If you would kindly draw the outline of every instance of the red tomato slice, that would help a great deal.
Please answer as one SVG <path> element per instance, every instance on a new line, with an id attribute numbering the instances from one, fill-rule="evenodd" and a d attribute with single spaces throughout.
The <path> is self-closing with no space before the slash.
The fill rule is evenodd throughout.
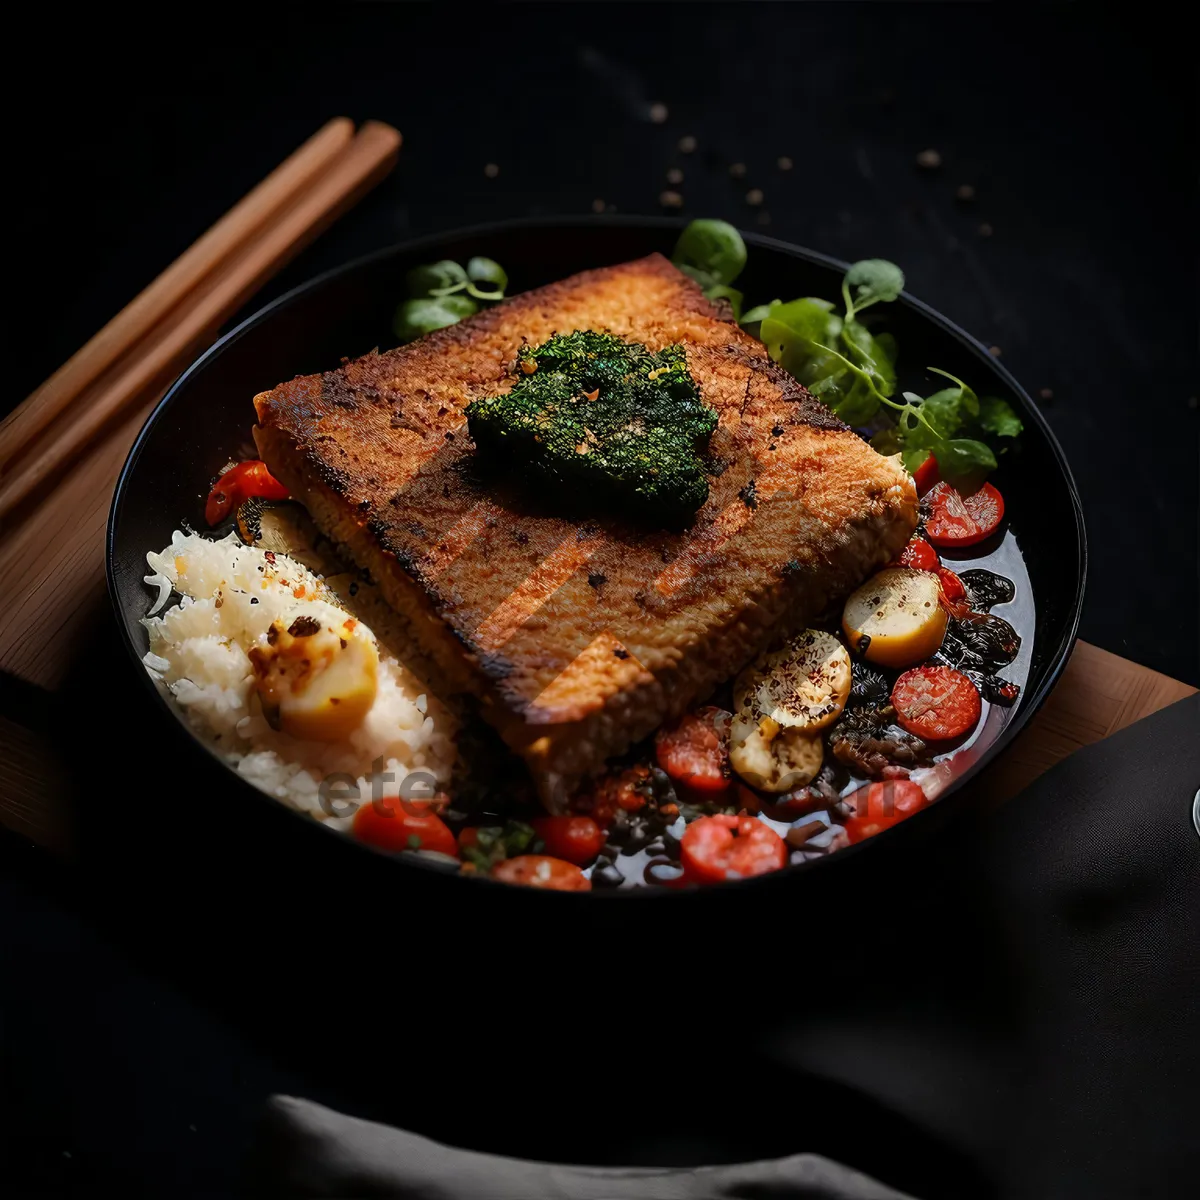
<path id="1" fill-rule="evenodd" d="M 985 483 L 976 491 L 964 496 L 946 482 L 938 482 L 928 494 L 927 499 L 932 511 L 925 524 L 926 535 L 934 546 L 945 548 L 965 547 L 978 543 L 993 533 L 999 525 L 1004 515 L 1004 502 L 1000 493 L 991 483 Z"/>
<path id="2" fill-rule="evenodd" d="M 378 803 L 363 803 L 355 814 L 352 826 L 354 835 L 361 840 L 382 849 L 393 852 L 421 849 L 457 856 L 458 845 L 454 835 L 439 816 L 426 810 L 426 802 L 385 800 Z"/>
<path id="3" fill-rule="evenodd" d="M 548 855 L 582 867 L 588 865 L 596 859 L 608 839 L 595 820 L 586 816 L 568 816 L 551 816 L 535 819 L 530 823 L 543 841 Z"/>
<path id="4" fill-rule="evenodd" d="M 787 862 L 787 845 L 771 828 L 756 818 L 747 816 L 718 815 L 696 819 L 686 828 L 681 845 L 681 859 L 685 881 L 697 883 L 714 883 L 768 873 L 782 868 Z"/>
<path id="5" fill-rule="evenodd" d="M 271 475 L 265 463 L 259 460 L 247 460 L 236 465 L 219 477 L 209 493 L 205 508 L 205 518 L 210 527 L 218 524 L 250 497 L 261 497 L 268 500 L 282 500 L 289 496 L 289 491 Z"/>
<path id="6" fill-rule="evenodd" d="M 957 574 L 946 568 L 938 568 L 937 573 L 943 606 L 951 616 L 961 619 L 970 612 L 970 605 L 965 586 Z"/>
<path id="7" fill-rule="evenodd" d="M 655 737 L 656 756 L 659 764 L 674 783 L 695 792 L 718 793 L 725 791 L 731 785 L 728 757 L 729 731 L 733 714 L 716 707 L 705 707 L 684 715 L 675 722 L 661 727 Z"/>
<path id="8" fill-rule="evenodd" d="M 922 498 L 940 479 L 940 470 L 935 456 L 931 453 L 913 473 L 914 483 L 918 496 Z"/>
<path id="9" fill-rule="evenodd" d="M 969 678 L 957 670 L 941 665 L 925 665 L 904 672 L 896 681 L 891 694 L 891 701 L 903 729 L 923 739 L 935 741 L 955 739 L 969 731 L 980 718 L 981 704 L 979 693 Z"/>
<path id="10" fill-rule="evenodd" d="M 524 855 L 504 860 L 494 866 L 491 873 L 492 878 L 508 883 L 550 890 L 577 891 L 591 890 L 591 882 L 577 866 L 554 857 L 539 855 Z"/>
<path id="11" fill-rule="evenodd" d="M 920 787 L 909 780 L 896 780 L 871 784 L 855 791 L 845 800 L 854 814 L 843 824 L 850 843 L 857 843 L 897 824 L 911 814 L 927 806 L 929 802 Z"/>
<path id="12" fill-rule="evenodd" d="M 901 552 L 896 564 L 918 570 L 933 571 L 938 570 L 939 560 L 936 552 L 928 542 L 921 537 L 913 536 Z"/>

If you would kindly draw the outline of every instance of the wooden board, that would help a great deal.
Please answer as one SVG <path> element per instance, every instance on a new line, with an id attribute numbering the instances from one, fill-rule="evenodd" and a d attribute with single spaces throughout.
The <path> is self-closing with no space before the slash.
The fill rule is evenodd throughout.
<path id="1" fill-rule="evenodd" d="M 1030 724 L 1001 756 L 982 773 L 976 785 L 987 803 L 998 804 L 1012 797 L 1049 768 L 1082 747 L 1102 739 L 1197 691 L 1191 686 L 1082 641 L 1078 643 L 1058 683 Z"/>
<path id="2" fill-rule="evenodd" d="M 0 531 L 0 578 L 2 582 L 7 617 L 0 628 L 0 671 L 49 691 L 57 690 L 94 622 L 104 596 L 104 532 L 115 483 L 128 452 L 154 404 L 161 398 L 161 391 L 140 405 L 66 473 L 62 482 L 38 504 L 33 513 L 11 529 Z"/>

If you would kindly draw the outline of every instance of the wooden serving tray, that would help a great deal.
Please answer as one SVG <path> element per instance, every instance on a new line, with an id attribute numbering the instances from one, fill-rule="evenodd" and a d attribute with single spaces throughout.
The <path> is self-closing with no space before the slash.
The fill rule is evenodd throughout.
<path id="1" fill-rule="evenodd" d="M 66 775 L 38 721 L 39 699 L 47 700 L 60 686 L 92 635 L 115 636 L 104 584 L 104 528 L 115 481 L 129 449 L 153 404 L 144 405 L 91 451 L 27 521 L 12 531 L 0 532 L 0 578 L 7 618 L 0 633 L 0 693 L 13 699 L 0 707 L 0 824 L 46 848 L 70 854 L 73 828 Z M 986 803 L 1002 803 L 1063 757 L 1197 691 L 1190 686 L 1080 641 L 1055 689 L 1017 741 L 982 775 L 978 785 Z"/>

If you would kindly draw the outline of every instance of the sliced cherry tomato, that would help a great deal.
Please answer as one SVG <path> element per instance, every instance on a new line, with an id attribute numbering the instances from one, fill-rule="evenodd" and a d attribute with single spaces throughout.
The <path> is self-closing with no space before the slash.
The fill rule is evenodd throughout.
<path id="1" fill-rule="evenodd" d="M 940 470 L 935 456 L 931 453 L 917 469 L 913 474 L 915 488 L 919 497 L 924 496 L 940 479 Z"/>
<path id="2" fill-rule="evenodd" d="M 457 857 L 458 844 L 452 832 L 435 813 L 428 811 L 427 802 L 392 800 L 362 804 L 355 814 L 352 827 L 354 835 L 361 840 L 382 849 L 394 852 L 420 849 L 436 851 Z"/>
<path id="3" fill-rule="evenodd" d="M 730 785 L 728 750 L 732 714 L 720 708 L 711 706 L 698 709 L 661 728 L 655 736 L 657 762 L 676 785 L 694 793 L 705 793 L 707 799 L 728 789 Z"/>
<path id="4" fill-rule="evenodd" d="M 937 573 L 941 594 L 942 605 L 951 616 L 960 619 L 966 616 L 970 611 L 970 605 L 965 585 L 956 573 L 946 568 L 938 568 Z"/>
<path id="5" fill-rule="evenodd" d="M 930 491 L 927 498 L 931 511 L 925 525 L 925 531 L 929 541 L 935 546 L 943 548 L 965 547 L 978 543 L 993 533 L 999 525 L 1004 515 L 1004 502 L 1000 493 L 991 483 L 984 483 L 974 492 L 964 495 L 947 483 L 939 482 Z"/>
<path id="6" fill-rule="evenodd" d="M 845 799 L 853 814 L 843 825 L 850 843 L 857 843 L 897 824 L 911 814 L 927 806 L 929 802 L 920 787 L 909 780 L 890 780 L 860 788 Z"/>
<path id="7" fill-rule="evenodd" d="M 252 497 L 259 497 L 269 500 L 280 500 L 288 498 L 289 491 L 271 475 L 265 463 L 259 460 L 249 460 L 236 464 L 217 479 L 208 496 L 205 508 L 205 518 L 210 527 L 217 525 L 246 500 Z"/>
<path id="8" fill-rule="evenodd" d="M 524 855 L 504 860 L 494 866 L 491 872 L 493 878 L 508 883 L 552 890 L 575 891 L 591 891 L 591 882 L 577 866 L 557 858 L 541 855 Z"/>
<path id="9" fill-rule="evenodd" d="M 925 740 L 940 741 L 958 738 L 970 730 L 980 718 L 981 702 L 977 689 L 967 676 L 952 668 L 940 665 L 925 665 L 904 672 L 896 681 L 891 694 L 891 701 L 902 729 Z"/>
<path id="10" fill-rule="evenodd" d="M 544 843 L 548 854 L 553 857 L 563 859 L 580 867 L 588 865 L 596 859 L 607 840 L 604 832 L 592 817 L 564 815 L 534 819 L 531 824 Z"/>
<path id="11" fill-rule="evenodd" d="M 712 883 L 764 874 L 783 868 L 787 860 L 787 845 L 771 828 L 755 817 L 745 816 L 718 815 L 696 819 L 686 828 L 681 845 L 681 858 L 686 882 Z"/>
<path id="12" fill-rule="evenodd" d="M 928 542 L 919 536 L 913 536 L 901 552 L 896 564 L 919 570 L 936 571 L 939 565 L 939 560 L 936 552 Z"/>

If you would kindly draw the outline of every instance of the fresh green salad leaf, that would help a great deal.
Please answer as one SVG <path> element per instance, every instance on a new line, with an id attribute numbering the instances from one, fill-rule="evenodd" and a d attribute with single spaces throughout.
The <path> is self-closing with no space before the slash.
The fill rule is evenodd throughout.
<path id="1" fill-rule="evenodd" d="M 924 398 L 910 392 L 903 393 L 905 404 L 894 428 L 881 431 L 872 438 L 872 445 L 883 453 L 900 452 L 906 469 L 913 473 L 932 454 L 936 457 L 941 475 L 951 483 L 961 486 L 978 484 L 997 464 L 994 451 L 979 438 L 957 435 L 997 431 L 988 424 L 1020 429 L 1019 419 L 1006 402 L 992 398 L 982 402 L 967 385 L 944 371 L 932 367 L 930 371 L 951 380 L 957 386 L 940 390 Z"/>
<path id="2" fill-rule="evenodd" d="M 393 325 L 394 334 L 403 341 L 412 340 L 438 329 L 455 324 L 479 310 L 475 300 L 464 294 L 451 294 L 442 296 L 415 298 L 404 301 L 397 310 Z"/>
<path id="3" fill-rule="evenodd" d="M 941 476 L 956 486 L 968 485 L 977 486 L 989 472 L 996 468 L 997 461 L 993 452 L 985 443 L 974 439 L 956 438 L 941 442 L 934 450 Z"/>
<path id="4" fill-rule="evenodd" d="M 942 475 L 953 483 L 979 480 L 997 464 L 994 451 L 981 439 L 984 434 L 1002 438 L 1017 436 L 1022 425 L 1009 404 L 994 397 L 981 400 L 967 384 L 941 370 L 931 369 L 953 384 L 924 397 L 906 391 L 899 401 L 892 398 L 897 388 L 897 342 L 889 332 L 873 332 L 857 315 L 869 306 L 898 299 L 904 285 L 904 275 L 896 265 L 880 258 L 853 263 L 842 280 L 843 314 L 837 314 L 832 303 L 816 296 L 756 306 L 742 316 L 742 325 L 754 327 L 773 358 L 848 424 L 859 427 L 876 424 L 882 406 L 896 412 L 896 424 L 876 431 L 871 443 L 884 454 L 900 454 L 907 469 L 914 472 L 931 453 L 936 455 Z"/>
<path id="5" fill-rule="evenodd" d="M 892 395 L 896 387 L 895 356 L 896 349 L 894 338 L 886 342 L 874 337 L 862 323 L 848 316 L 842 323 L 841 340 L 846 349 L 847 356 L 870 376 L 875 387 L 885 397 Z"/>
<path id="6" fill-rule="evenodd" d="M 768 304 L 757 305 L 745 312 L 740 319 L 739 323 L 753 334 L 757 333 L 756 327 L 768 316 L 773 305 L 781 305 L 781 300 L 775 300 Z"/>
<path id="7" fill-rule="evenodd" d="M 469 259 L 466 270 L 468 293 L 478 299 L 489 301 L 497 301 L 503 299 L 508 282 L 507 274 L 499 264 L 490 258 L 477 256 Z"/>
<path id="8" fill-rule="evenodd" d="M 403 341 L 409 341 L 440 328 L 452 325 L 478 311 L 481 305 L 503 300 L 508 281 L 507 274 L 499 264 L 489 258 L 477 256 L 470 259 L 466 268 L 451 259 L 414 267 L 406 274 L 406 287 L 410 297 L 397 308 L 393 323 L 394 334 Z"/>
<path id="9" fill-rule="evenodd" d="M 842 327 L 842 319 L 832 312 L 834 306 L 831 302 L 817 298 L 807 297 L 785 303 L 774 301 L 762 319 L 762 339 L 774 357 L 778 357 L 789 342 L 799 339 L 807 342 L 828 345 L 836 341 Z"/>
<path id="10" fill-rule="evenodd" d="M 705 296 L 710 299 L 725 299 L 729 301 L 735 320 L 741 322 L 741 311 L 744 298 L 742 291 L 724 284 L 718 284 L 705 289 Z"/>
<path id="11" fill-rule="evenodd" d="M 674 264 L 694 279 L 705 289 L 733 283 L 743 269 L 747 260 L 747 251 L 743 240 L 736 228 L 726 222 L 712 219 L 700 219 L 691 221 L 680 235 L 672 255 Z"/>
<path id="12" fill-rule="evenodd" d="M 986 432 L 998 437 L 1018 437 L 1024 426 L 1010 405 L 1002 399 L 994 397 L 982 397 L 979 401 L 979 425 Z"/>
<path id="13" fill-rule="evenodd" d="M 855 262 L 847 272 L 843 282 L 843 293 L 848 317 L 878 302 L 890 302 L 897 299 L 904 287 L 905 278 L 899 267 L 887 260 L 879 259 L 869 259 Z"/>
<path id="14" fill-rule="evenodd" d="M 874 337 L 862 323 L 854 319 L 851 305 L 845 318 L 836 314 L 832 303 L 814 296 L 793 301 L 772 303 L 761 320 L 760 335 L 772 357 L 849 424 L 860 425 L 870 421 L 895 390 L 895 339 Z"/>
<path id="15" fill-rule="evenodd" d="M 406 276 L 406 285 L 410 298 L 424 298 L 448 295 L 466 288 L 468 281 L 468 274 L 459 263 L 449 260 L 442 260 L 435 263 L 419 266 L 409 271 Z"/>

